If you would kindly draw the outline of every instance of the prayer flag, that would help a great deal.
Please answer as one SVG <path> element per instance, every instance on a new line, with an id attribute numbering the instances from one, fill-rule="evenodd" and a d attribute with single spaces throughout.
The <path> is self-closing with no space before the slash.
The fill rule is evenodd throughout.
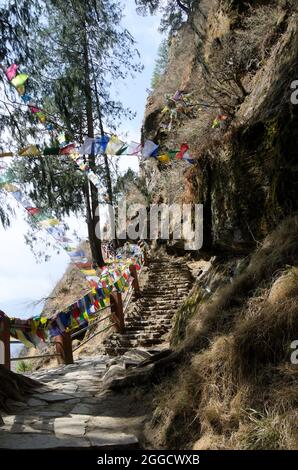
<path id="1" fill-rule="evenodd" d="M 28 94 L 24 94 L 22 97 L 22 99 L 25 104 L 30 103 L 31 99 L 31 96 Z"/>
<path id="2" fill-rule="evenodd" d="M 92 138 L 86 137 L 84 142 L 80 147 L 78 151 L 80 155 L 89 155 L 92 153 L 92 149 L 94 141 L 94 139 Z"/>
<path id="3" fill-rule="evenodd" d="M 117 155 L 117 151 L 118 152 L 123 148 L 124 144 L 116 135 L 112 135 L 107 146 L 107 147 L 106 151 L 108 155 Z"/>
<path id="4" fill-rule="evenodd" d="M 137 155 L 141 154 L 142 148 L 141 144 L 132 141 L 128 146 L 127 150 L 124 152 L 123 153 L 123 154 L 128 155 Z"/>
<path id="5" fill-rule="evenodd" d="M 103 135 L 103 136 L 95 138 L 94 143 L 92 150 L 92 154 L 95 155 L 99 154 L 100 153 L 105 153 L 107 148 L 107 146 L 110 140 L 109 136 L 105 135 Z"/>
<path id="6" fill-rule="evenodd" d="M 33 216 L 38 214 L 40 211 L 40 209 L 35 207 L 29 207 L 25 209 L 31 214 L 29 215 L 32 215 Z"/>
<path id="7" fill-rule="evenodd" d="M 45 114 L 41 111 L 38 111 L 36 114 L 37 117 L 38 115 L 38 118 L 41 123 L 45 123 L 46 122 L 46 118 Z"/>
<path id="8" fill-rule="evenodd" d="M 23 85 L 16 88 L 16 89 L 19 95 L 22 96 L 25 94 L 25 86 Z"/>
<path id="9" fill-rule="evenodd" d="M 15 77 L 17 73 L 18 66 L 19 65 L 13 64 L 9 66 L 5 73 L 8 80 L 10 81 Z"/>
<path id="10" fill-rule="evenodd" d="M 57 139 L 59 143 L 60 147 L 61 148 L 68 144 L 66 140 L 66 137 L 65 132 L 61 132 L 58 136 Z"/>
<path id="11" fill-rule="evenodd" d="M 58 147 L 46 147 L 43 152 L 44 156 L 57 155 L 59 155 L 60 148 Z"/>
<path id="12" fill-rule="evenodd" d="M 4 189 L 8 192 L 14 192 L 18 191 L 18 188 L 14 185 L 10 183 L 6 183 L 5 185 L 4 183 L 3 189 Z"/>
<path id="13" fill-rule="evenodd" d="M 61 148 L 59 153 L 62 155 L 67 155 L 71 153 L 75 148 L 75 144 L 73 143 L 71 144 L 70 144 L 62 148 Z"/>
<path id="14" fill-rule="evenodd" d="M 49 218 L 51 219 L 46 219 L 39 222 L 39 225 L 43 227 L 53 226 L 61 224 L 59 220 L 54 218 Z"/>
<path id="15" fill-rule="evenodd" d="M 14 77 L 11 81 L 12 85 L 16 88 L 21 87 L 25 84 L 29 77 L 27 74 L 21 73 Z"/>
<path id="16" fill-rule="evenodd" d="M 30 110 L 33 114 L 38 113 L 41 111 L 39 108 L 33 105 L 29 105 L 29 108 Z"/>
<path id="17" fill-rule="evenodd" d="M 166 164 L 164 163 L 169 163 L 170 161 L 170 156 L 168 154 L 165 154 L 158 156 L 158 159 L 160 162 Z"/>
<path id="18" fill-rule="evenodd" d="M 189 148 L 188 144 L 185 143 L 181 145 L 180 150 L 176 155 L 177 160 L 178 159 L 182 159 L 184 155 L 189 149 Z"/>
<path id="19" fill-rule="evenodd" d="M 143 148 L 142 152 L 142 156 L 146 158 L 150 157 L 159 147 L 160 146 L 154 143 L 154 142 L 150 140 L 146 140 L 146 141 Z"/>
<path id="20" fill-rule="evenodd" d="M 24 148 L 19 151 L 19 156 L 37 156 L 41 155 L 40 149 L 35 145 L 29 145 L 29 146 Z"/>

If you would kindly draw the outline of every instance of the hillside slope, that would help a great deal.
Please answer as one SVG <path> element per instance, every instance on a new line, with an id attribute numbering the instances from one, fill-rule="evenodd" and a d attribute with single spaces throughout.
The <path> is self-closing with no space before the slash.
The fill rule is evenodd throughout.
<path id="1" fill-rule="evenodd" d="M 211 259 L 211 268 L 199 276 L 190 296 L 176 314 L 172 337 L 173 355 L 155 368 L 149 379 L 157 383 L 153 391 L 155 411 L 146 431 L 151 447 L 209 449 L 297 449 L 298 385 L 297 365 L 293 361 L 293 342 L 297 340 L 298 322 L 297 312 L 298 302 L 297 275 L 298 261 L 297 210 L 297 184 L 298 106 L 291 102 L 291 83 L 298 78 L 298 6 L 296 1 L 252 1 L 204 0 L 200 3 L 201 11 L 197 11 L 172 39 L 167 70 L 148 100 L 143 127 L 143 139 L 152 139 L 166 152 L 187 142 L 197 163 L 193 166 L 174 160 L 165 166 L 152 158 L 143 162 L 142 170 L 155 202 L 191 202 L 204 204 L 204 251 Z M 178 89 L 185 95 L 184 103 L 174 114 L 165 108 L 177 107 L 171 98 Z"/>
<path id="2" fill-rule="evenodd" d="M 291 83 L 298 77 L 298 60 L 297 3 L 281 1 L 240 1 L 215 0 L 201 3 L 205 17 L 200 13 L 192 20 L 195 26 L 186 23 L 172 40 L 168 67 L 158 86 L 149 97 L 143 127 L 143 137 L 159 143 L 161 150 L 175 149 L 185 142 L 189 145 L 193 156 L 199 161 L 192 169 L 186 162 L 174 161 L 169 165 L 162 165 L 152 158 L 142 164 L 142 171 L 156 201 L 170 202 L 194 202 L 204 204 L 205 245 L 238 251 L 246 251 L 262 239 L 286 216 L 298 209 L 296 196 L 298 179 L 296 156 L 296 148 L 298 136 L 298 107 L 291 103 Z M 187 96 L 186 106 L 176 106 L 176 116 L 169 124 L 170 116 L 165 107 L 174 103 L 169 98 L 179 89 Z M 227 122 L 213 130 L 212 123 L 219 114 L 227 117 Z"/>

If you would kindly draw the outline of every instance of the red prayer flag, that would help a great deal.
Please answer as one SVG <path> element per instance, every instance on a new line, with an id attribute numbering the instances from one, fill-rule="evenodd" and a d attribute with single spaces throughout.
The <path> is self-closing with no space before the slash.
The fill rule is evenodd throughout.
<path id="1" fill-rule="evenodd" d="M 189 150 L 189 148 L 188 144 L 184 143 L 185 144 L 182 144 L 180 148 L 180 152 L 177 153 L 176 156 L 177 159 L 183 159 L 184 154 Z"/>
<path id="2" fill-rule="evenodd" d="M 75 148 L 75 144 L 70 144 L 65 147 L 61 148 L 59 152 L 62 155 L 67 155 L 71 153 Z"/>
<path id="3" fill-rule="evenodd" d="M 40 211 L 40 209 L 38 208 L 32 207 L 27 208 L 26 209 L 31 215 L 35 215 L 39 213 Z"/>

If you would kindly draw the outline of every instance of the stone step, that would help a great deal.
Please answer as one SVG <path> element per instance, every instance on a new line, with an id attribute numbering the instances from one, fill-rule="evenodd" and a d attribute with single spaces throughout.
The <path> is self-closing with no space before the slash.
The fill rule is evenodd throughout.
<path id="1" fill-rule="evenodd" d="M 141 346 L 148 350 L 156 345 L 163 343 L 165 337 L 171 330 L 174 316 L 186 297 L 192 286 L 192 277 L 188 268 L 185 264 L 178 261 L 173 261 L 169 258 L 162 258 L 151 262 L 148 272 L 148 279 L 146 284 L 142 290 L 142 296 L 131 305 L 125 320 L 126 331 L 121 335 L 115 333 L 107 338 L 105 342 L 105 347 L 106 353 L 110 355 L 121 354 L 131 350 L 136 347 Z"/>

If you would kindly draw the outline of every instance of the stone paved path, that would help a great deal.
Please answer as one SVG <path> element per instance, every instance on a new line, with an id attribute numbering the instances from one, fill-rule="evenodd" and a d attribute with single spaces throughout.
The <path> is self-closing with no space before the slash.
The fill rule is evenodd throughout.
<path id="1" fill-rule="evenodd" d="M 122 390 L 117 393 L 107 390 L 107 384 L 111 381 L 116 381 L 124 377 L 127 369 L 139 364 L 161 350 L 149 348 L 166 348 L 174 314 L 188 294 L 192 281 L 191 273 L 183 261 L 164 256 L 151 262 L 148 280 L 142 290 L 142 298 L 131 305 L 126 318 L 126 330 L 123 335 L 111 334 L 105 342 L 105 356 L 76 360 L 76 364 L 30 374 L 30 376 L 45 384 L 24 403 L 11 402 L 12 415 L 3 415 L 4 425 L 0 426 L 0 448 L 21 449 L 73 448 L 81 447 L 118 448 L 139 447 L 146 418 L 146 406 Z"/>
<path id="2" fill-rule="evenodd" d="M 114 359 L 104 356 L 88 358 L 79 360 L 73 365 L 63 366 L 50 370 L 33 373 L 29 376 L 42 382 L 42 387 L 38 389 L 24 402 L 16 402 L 10 401 L 10 406 L 13 411 L 12 415 L 2 414 L 4 425 L 0 426 L 0 449 L 6 448 L 13 449 L 37 449 L 89 447 L 122 449 L 132 447 L 140 448 L 139 438 L 145 419 L 145 409 L 124 394 L 109 391 L 104 385 L 109 379 L 123 376 L 127 367 L 141 362 L 150 353 L 140 350 L 136 350 L 129 355 Z"/>

